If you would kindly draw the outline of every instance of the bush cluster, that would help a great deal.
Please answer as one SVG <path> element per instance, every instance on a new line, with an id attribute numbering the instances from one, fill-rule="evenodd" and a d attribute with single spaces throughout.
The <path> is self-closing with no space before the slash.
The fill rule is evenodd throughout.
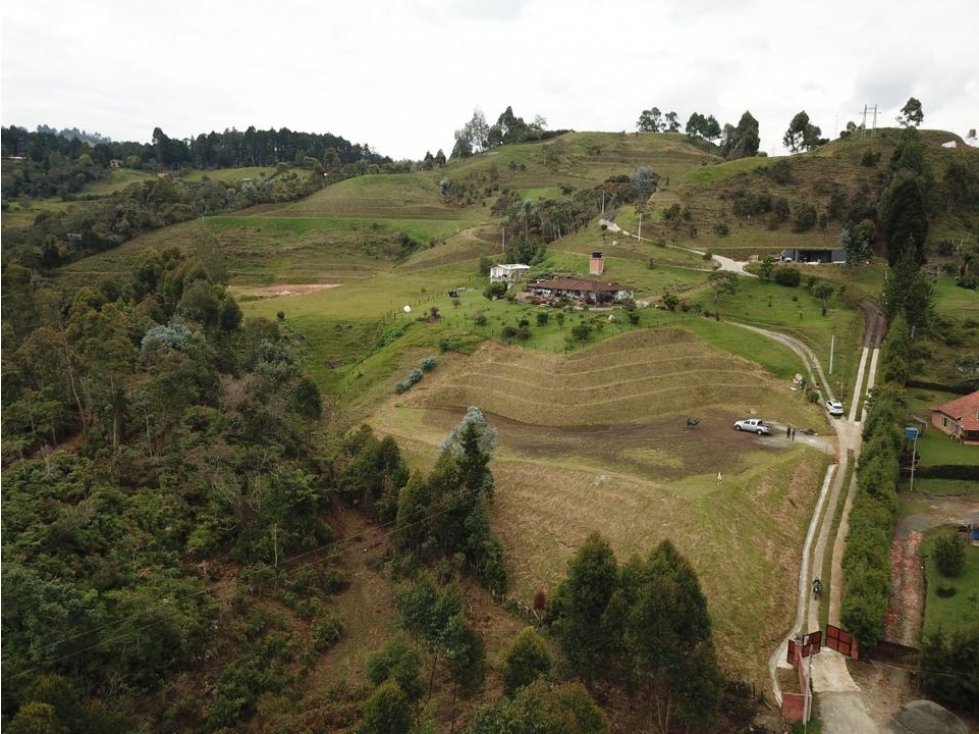
<path id="1" fill-rule="evenodd" d="M 418 367 L 411 370 L 404 380 L 398 383 L 395 387 L 396 394 L 402 394 L 419 382 L 423 377 L 425 372 L 430 372 L 435 369 L 438 363 L 438 358 L 434 355 L 429 355 L 420 362 Z"/>
<path id="2" fill-rule="evenodd" d="M 798 269 L 790 267 L 779 267 L 774 270 L 774 274 L 773 278 L 776 283 L 788 287 L 797 287 L 801 281 L 801 274 Z"/>

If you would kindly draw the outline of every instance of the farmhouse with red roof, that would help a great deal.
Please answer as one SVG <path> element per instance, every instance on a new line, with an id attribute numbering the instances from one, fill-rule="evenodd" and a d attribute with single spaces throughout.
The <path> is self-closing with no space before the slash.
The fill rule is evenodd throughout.
<path id="1" fill-rule="evenodd" d="M 590 279 L 567 277 L 556 277 L 535 281 L 527 285 L 526 290 L 535 296 L 549 298 L 568 298 L 595 304 L 605 304 L 633 297 L 633 291 L 620 284 Z"/>
<path id="2" fill-rule="evenodd" d="M 932 424 L 940 430 L 967 444 L 979 445 L 979 390 L 970 394 L 948 402 L 932 409 Z"/>

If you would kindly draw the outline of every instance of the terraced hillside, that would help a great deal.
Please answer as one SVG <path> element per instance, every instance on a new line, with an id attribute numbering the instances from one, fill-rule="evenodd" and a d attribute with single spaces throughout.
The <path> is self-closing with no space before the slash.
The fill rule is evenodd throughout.
<path id="1" fill-rule="evenodd" d="M 694 563 L 708 594 L 727 666 L 743 675 L 763 677 L 764 660 L 743 656 L 734 638 L 748 634 L 752 649 L 762 651 L 775 640 L 791 611 L 768 589 L 793 580 L 798 559 L 784 549 L 796 547 L 828 456 L 780 437 L 762 438 L 733 431 L 731 422 L 751 410 L 772 419 L 803 425 L 820 425 L 821 418 L 789 389 L 787 381 L 776 381 L 755 364 L 720 351 L 683 330 L 665 329 L 627 333 L 568 356 L 556 356 L 487 342 L 470 357 L 454 356 L 405 395 L 389 400 L 370 420 L 378 431 L 394 435 L 420 462 L 432 457 L 445 433 L 471 403 L 480 405 L 499 434 L 499 449 L 492 466 L 496 479 L 495 522 L 506 544 L 516 596 L 527 601 L 538 588 L 553 591 L 570 557 L 589 532 L 598 529 L 609 538 L 620 557 L 646 553 L 660 540 L 669 536 Z M 698 428 L 686 428 L 686 415 L 700 417 Z"/>
<path id="2" fill-rule="evenodd" d="M 736 405 L 773 410 L 784 396 L 774 394 L 771 385 L 754 365 L 710 347 L 686 331 L 659 330 L 632 332 L 563 358 L 507 348 L 498 344 L 487 344 L 455 374 L 443 376 L 437 387 L 412 399 L 429 407 L 460 407 L 478 403 L 484 410 L 526 424 L 557 427 L 591 426 L 623 423 L 705 410 L 712 405 Z M 808 414 L 788 407 L 785 420 L 801 421 Z"/>

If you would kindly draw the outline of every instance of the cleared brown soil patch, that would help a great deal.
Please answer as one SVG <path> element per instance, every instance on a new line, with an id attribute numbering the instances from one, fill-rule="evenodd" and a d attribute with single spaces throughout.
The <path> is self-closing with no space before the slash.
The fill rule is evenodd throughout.
<path id="1" fill-rule="evenodd" d="M 490 422 L 497 432 L 498 447 L 516 460 L 549 463 L 573 461 L 581 465 L 614 466 L 618 472 L 660 479 L 678 479 L 695 474 L 720 472 L 726 474 L 744 471 L 757 462 L 761 455 L 778 456 L 784 449 L 770 439 L 758 439 L 755 435 L 735 431 L 731 425 L 741 415 L 720 407 L 704 414 L 697 428 L 688 428 L 684 418 L 672 417 L 630 423 L 543 428 L 539 425 L 527 424 L 494 415 L 490 416 Z M 424 411 L 424 422 L 437 433 L 446 434 L 461 418 L 463 412 L 458 409 L 432 409 Z"/>
<path id="2" fill-rule="evenodd" d="M 251 286 L 239 289 L 250 295 L 256 296 L 260 298 L 269 298 L 295 296 L 318 292 L 336 287 L 341 284 L 335 283 L 321 284 L 279 284 L 267 286 Z"/>
<path id="3" fill-rule="evenodd" d="M 332 524 L 343 549 L 336 556 L 349 587 L 336 597 L 332 606 L 343 621 L 345 631 L 339 642 L 323 655 L 311 677 L 313 683 L 323 680 L 339 681 L 348 680 L 362 680 L 366 673 L 367 658 L 390 638 L 394 611 L 393 588 L 382 565 L 382 559 L 389 546 L 387 536 L 375 525 L 367 521 L 360 513 L 342 507 L 335 513 Z"/>

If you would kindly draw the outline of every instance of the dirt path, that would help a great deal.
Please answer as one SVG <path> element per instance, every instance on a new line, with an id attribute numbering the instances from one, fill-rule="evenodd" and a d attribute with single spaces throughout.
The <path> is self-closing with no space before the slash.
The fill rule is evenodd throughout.
<path id="1" fill-rule="evenodd" d="M 798 355 L 804 364 L 811 382 L 814 375 L 813 370 L 819 376 L 822 392 L 827 399 L 835 399 L 830 383 L 825 377 L 821 364 L 811 349 L 799 340 L 781 333 L 741 323 L 731 322 L 742 328 L 758 333 L 786 346 Z"/>
<path id="2" fill-rule="evenodd" d="M 818 604 L 811 603 L 810 580 L 822 568 L 838 501 L 845 491 L 844 509 L 839 529 L 833 541 L 832 581 L 829 585 L 830 603 L 830 622 L 838 622 L 842 595 L 841 564 L 856 479 L 844 487 L 850 455 L 857 458 L 861 445 L 861 424 L 849 418 L 833 421 L 838 440 L 837 464 L 830 467 L 817 500 L 804 545 L 799 577 L 796 621 L 789 633 L 772 655 L 769 666 L 776 700 L 781 703 L 781 693 L 775 668 L 784 664 L 787 641 L 802 632 L 804 623 L 807 631 L 819 629 Z M 817 695 L 818 712 L 825 734 L 876 734 L 880 729 L 869 716 L 859 687 L 851 677 L 844 657 L 825 647 L 822 652 L 811 657 L 813 690 Z M 739 325 L 783 344 L 793 350 L 805 364 L 810 375 L 818 374 L 826 395 L 834 397 L 819 362 L 812 350 L 798 340 L 785 335 L 746 325 Z M 867 348 L 860 363 L 854 394 L 854 402 L 859 404 L 865 374 L 868 365 Z M 873 383 L 874 376 L 871 371 L 867 380 L 868 385 Z M 870 361 L 871 370 L 876 369 L 876 358 Z"/>

